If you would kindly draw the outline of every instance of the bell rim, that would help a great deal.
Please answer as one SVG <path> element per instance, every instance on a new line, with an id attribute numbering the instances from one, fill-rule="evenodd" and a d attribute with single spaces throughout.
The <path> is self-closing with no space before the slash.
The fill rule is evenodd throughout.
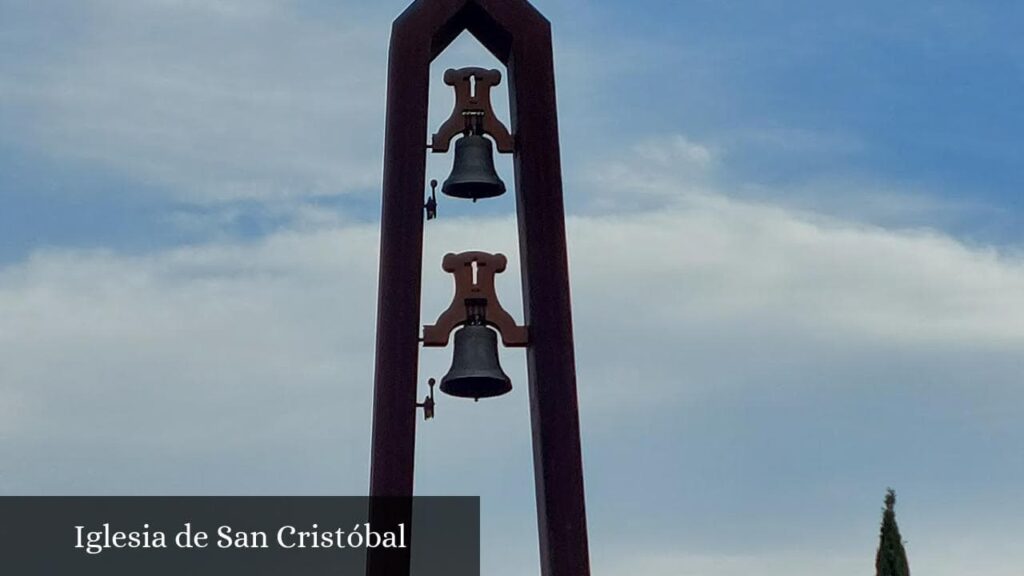
<path id="1" fill-rule="evenodd" d="M 513 389 L 511 379 L 506 376 L 502 379 L 496 379 L 492 377 L 478 376 L 461 376 L 451 379 L 442 379 L 440 386 L 442 392 L 452 397 L 476 399 L 497 397 L 510 393 Z M 500 381 L 501 385 L 483 387 L 471 384 L 475 381 L 487 381 L 496 384 Z M 477 395 L 471 392 L 485 392 Z"/>
<path id="2" fill-rule="evenodd" d="M 456 192 L 463 187 L 479 187 L 482 185 L 478 182 L 460 182 L 450 183 L 446 180 L 441 189 L 442 193 L 450 197 L 466 199 L 481 199 L 498 197 L 506 193 L 507 190 L 503 182 L 499 179 L 498 184 L 495 188 L 497 192 L 482 194 L 461 194 Z M 490 184 L 484 186 L 490 187 Z"/>

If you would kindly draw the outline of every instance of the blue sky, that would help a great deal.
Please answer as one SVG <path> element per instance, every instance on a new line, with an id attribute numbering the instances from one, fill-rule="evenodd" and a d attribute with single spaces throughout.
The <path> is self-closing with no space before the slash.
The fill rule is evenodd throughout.
<path id="1" fill-rule="evenodd" d="M 1024 288 L 1022 176 L 1024 45 L 1017 32 L 1024 8 L 1012 2 L 614 2 L 537 0 L 553 24 L 594 572 L 687 576 L 858 574 L 870 572 L 885 487 L 898 492 L 897 511 L 915 573 L 1019 575 L 1024 528 L 1024 393 Z M 391 20 L 406 4 L 275 0 L 0 1 L 0 492 L 11 494 L 360 494 L 366 489 L 386 51 Z M 419 427 L 417 490 L 483 495 L 485 572 L 502 575 L 537 573 L 524 360 L 515 350 L 502 353 L 516 391 L 500 400 L 472 405 L 441 397 L 437 419 Z M 466 249 L 501 251 L 517 262 L 513 202 L 511 196 L 471 206 L 444 199 L 425 236 L 424 323 L 447 305 L 451 281 L 440 269 L 441 254 Z M 431 127 L 448 117 L 451 96 L 439 78 L 447 66 L 497 65 L 471 38 L 460 37 L 433 67 Z M 498 280 L 503 302 L 521 318 L 516 265 Z M 422 355 L 422 377 L 443 375 L 451 352 L 430 350 Z M 445 178 L 451 158 L 430 157 L 429 177 Z M 495 107 L 507 119 L 507 96 L 499 89 Z M 512 183 L 509 158 L 499 157 L 499 172 Z"/>

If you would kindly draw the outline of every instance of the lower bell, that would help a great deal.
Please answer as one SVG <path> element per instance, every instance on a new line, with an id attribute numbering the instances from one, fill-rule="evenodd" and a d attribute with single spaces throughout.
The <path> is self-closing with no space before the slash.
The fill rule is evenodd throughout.
<path id="1" fill-rule="evenodd" d="M 454 334 L 454 340 L 452 365 L 448 373 L 441 379 L 440 390 L 450 396 L 478 399 L 499 396 L 510 392 L 512 387 L 510 378 L 504 373 L 499 363 L 497 344 L 497 334 L 488 327 L 481 325 L 467 325 Z"/>

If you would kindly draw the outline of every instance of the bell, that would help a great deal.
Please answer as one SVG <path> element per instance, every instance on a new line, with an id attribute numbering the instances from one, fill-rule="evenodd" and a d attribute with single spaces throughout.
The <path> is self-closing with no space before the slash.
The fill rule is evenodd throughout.
<path id="1" fill-rule="evenodd" d="M 481 325 L 467 325 L 454 334 L 453 363 L 448 373 L 442 378 L 440 387 L 442 391 L 452 396 L 476 399 L 499 396 L 510 392 L 512 388 L 510 379 L 503 371 L 499 364 L 496 333 L 488 327 Z"/>
<path id="2" fill-rule="evenodd" d="M 491 141 L 482 135 L 470 134 L 456 140 L 452 172 L 442 185 L 442 192 L 450 196 L 475 200 L 499 196 L 505 192 L 505 185 L 496 173 L 493 160 L 493 149 Z"/>

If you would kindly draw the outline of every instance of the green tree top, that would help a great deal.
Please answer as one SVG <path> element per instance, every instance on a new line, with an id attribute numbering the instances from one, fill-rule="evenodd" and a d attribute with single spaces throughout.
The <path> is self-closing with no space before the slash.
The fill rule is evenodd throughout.
<path id="1" fill-rule="evenodd" d="M 899 529 L 896 522 L 894 510 L 895 502 L 895 491 L 889 488 L 885 498 L 885 507 L 881 526 L 879 547 L 876 557 L 876 576 L 910 576 L 909 566 Z"/>

